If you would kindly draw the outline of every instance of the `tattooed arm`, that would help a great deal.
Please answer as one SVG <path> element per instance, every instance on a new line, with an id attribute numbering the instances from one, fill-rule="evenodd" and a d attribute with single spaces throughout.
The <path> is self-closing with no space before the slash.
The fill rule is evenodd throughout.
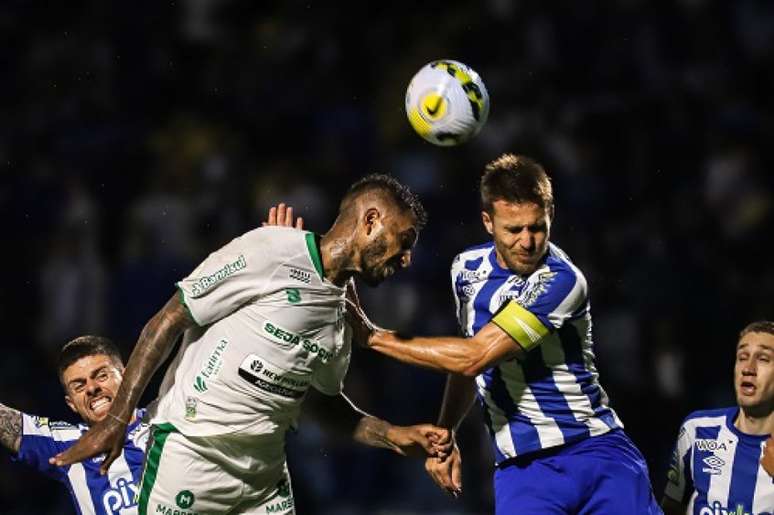
<path id="1" fill-rule="evenodd" d="M 92 427 L 77 443 L 66 451 L 55 456 L 50 461 L 53 465 L 63 466 L 78 462 L 104 452 L 108 453 L 99 470 L 105 474 L 110 465 L 122 452 L 126 429 L 143 392 L 156 370 L 172 349 L 178 337 L 195 323 L 176 294 L 166 304 L 145 326 L 129 359 L 120 388 L 106 418 Z"/>
<path id="2" fill-rule="evenodd" d="M 18 453 L 21 444 L 22 426 L 22 414 L 17 410 L 8 407 L 0 403 L 0 445 L 14 453 Z"/>

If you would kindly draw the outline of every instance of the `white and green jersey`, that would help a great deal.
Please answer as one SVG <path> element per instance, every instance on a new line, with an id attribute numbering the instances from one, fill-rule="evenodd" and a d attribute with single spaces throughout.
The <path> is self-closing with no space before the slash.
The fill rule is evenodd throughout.
<path id="1" fill-rule="evenodd" d="M 178 283 L 181 297 L 198 326 L 186 331 L 179 352 L 167 371 L 152 413 L 152 424 L 171 424 L 183 435 L 194 437 L 234 434 L 274 436 L 281 442 L 288 428 L 294 427 L 307 389 L 312 386 L 326 395 L 338 395 L 350 361 L 351 343 L 344 319 L 345 289 L 325 280 L 316 236 L 311 233 L 284 227 L 263 227 L 244 234 L 213 253 L 186 278 Z"/>

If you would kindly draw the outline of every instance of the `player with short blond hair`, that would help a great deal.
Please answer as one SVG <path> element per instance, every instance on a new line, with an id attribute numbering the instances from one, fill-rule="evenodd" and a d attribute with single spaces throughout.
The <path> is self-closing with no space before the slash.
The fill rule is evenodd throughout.
<path id="1" fill-rule="evenodd" d="M 729 408 L 697 411 L 689 414 L 681 426 L 672 457 L 662 504 L 666 515 L 683 515 L 687 513 L 702 515 L 732 515 L 740 514 L 771 515 L 774 511 L 774 478 L 765 471 L 762 462 L 766 441 L 774 432 L 774 321 L 758 321 L 749 324 L 740 332 L 737 343 L 734 370 L 734 383 L 737 405 Z"/>

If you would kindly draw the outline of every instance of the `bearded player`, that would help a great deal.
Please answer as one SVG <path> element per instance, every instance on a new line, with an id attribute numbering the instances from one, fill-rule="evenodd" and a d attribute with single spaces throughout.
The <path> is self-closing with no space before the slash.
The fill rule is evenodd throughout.
<path id="1" fill-rule="evenodd" d="M 323 237 L 288 227 L 265 227 L 248 232 L 212 254 L 187 277 L 178 283 L 179 292 L 146 324 L 127 365 L 122 384 L 106 419 L 92 428 L 75 446 L 51 459 L 54 464 L 65 465 L 106 451 L 104 470 L 120 452 L 127 422 L 150 378 L 182 333 L 184 337 L 177 355 L 167 371 L 156 405 L 151 409 L 153 429 L 139 497 L 139 513 L 157 512 L 212 513 L 293 513 L 293 500 L 285 460 L 285 434 L 294 427 L 305 398 L 331 421 L 351 432 L 356 441 L 405 453 L 420 447 L 439 453 L 448 432 L 428 425 L 401 428 L 355 411 L 340 395 L 351 352 L 349 332 L 344 321 L 346 286 L 353 276 L 375 285 L 410 264 L 411 253 L 427 215 L 416 197 L 405 187 L 389 176 L 371 175 L 354 184 L 340 202 L 339 216 Z"/>

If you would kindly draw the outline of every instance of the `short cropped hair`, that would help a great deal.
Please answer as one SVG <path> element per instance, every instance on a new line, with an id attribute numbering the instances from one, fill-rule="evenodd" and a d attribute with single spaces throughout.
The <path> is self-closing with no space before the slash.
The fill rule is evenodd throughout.
<path id="1" fill-rule="evenodd" d="M 770 321 L 756 321 L 747 325 L 739 334 L 739 341 L 746 335 L 750 333 L 766 333 L 774 335 L 774 322 Z"/>
<path id="2" fill-rule="evenodd" d="M 390 175 L 380 174 L 371 174 L 362 178 L 350 186 L 347 192 L 344 196 L 339 207 L 339 211 L 342 212 L 349 206 L 354 199 L 365 193 L 377 192 L 388 195 L 401 209 L 411 210 L 417 222 L 417 229 L 421 229 L 427 222 L 427 214 L 418 196 L 412 192 L 409 188 Z"/>
<path id="3" fill-rule="evenodd" d="M 109 339 L 104 337 L 89 335 L 84 335 L 76 338 L 66 343 L 61 349 L 58 361 L 58 371 L 60 382 L 62 382 L 63 372 L 71 365 L 80 359 L 84 357 L 96 355 L 107 355 L 115 365 L 119 367 L 123 367 L 123 361 L 120 352 L 114 343 Z"/>
<path id="4" fill-rule="evenodd" d="M 506 153 L 486 165 L 480 183 L 481 208 L 491 215 L 493 211 L 493 205 L 495 201 L 502 200 L 513 203 L 534 203 L 543 208 L 551 219 L 554 216 L 554 202 L 551 182 L 543 166 L 536 161 L 526 156 Z"/>

